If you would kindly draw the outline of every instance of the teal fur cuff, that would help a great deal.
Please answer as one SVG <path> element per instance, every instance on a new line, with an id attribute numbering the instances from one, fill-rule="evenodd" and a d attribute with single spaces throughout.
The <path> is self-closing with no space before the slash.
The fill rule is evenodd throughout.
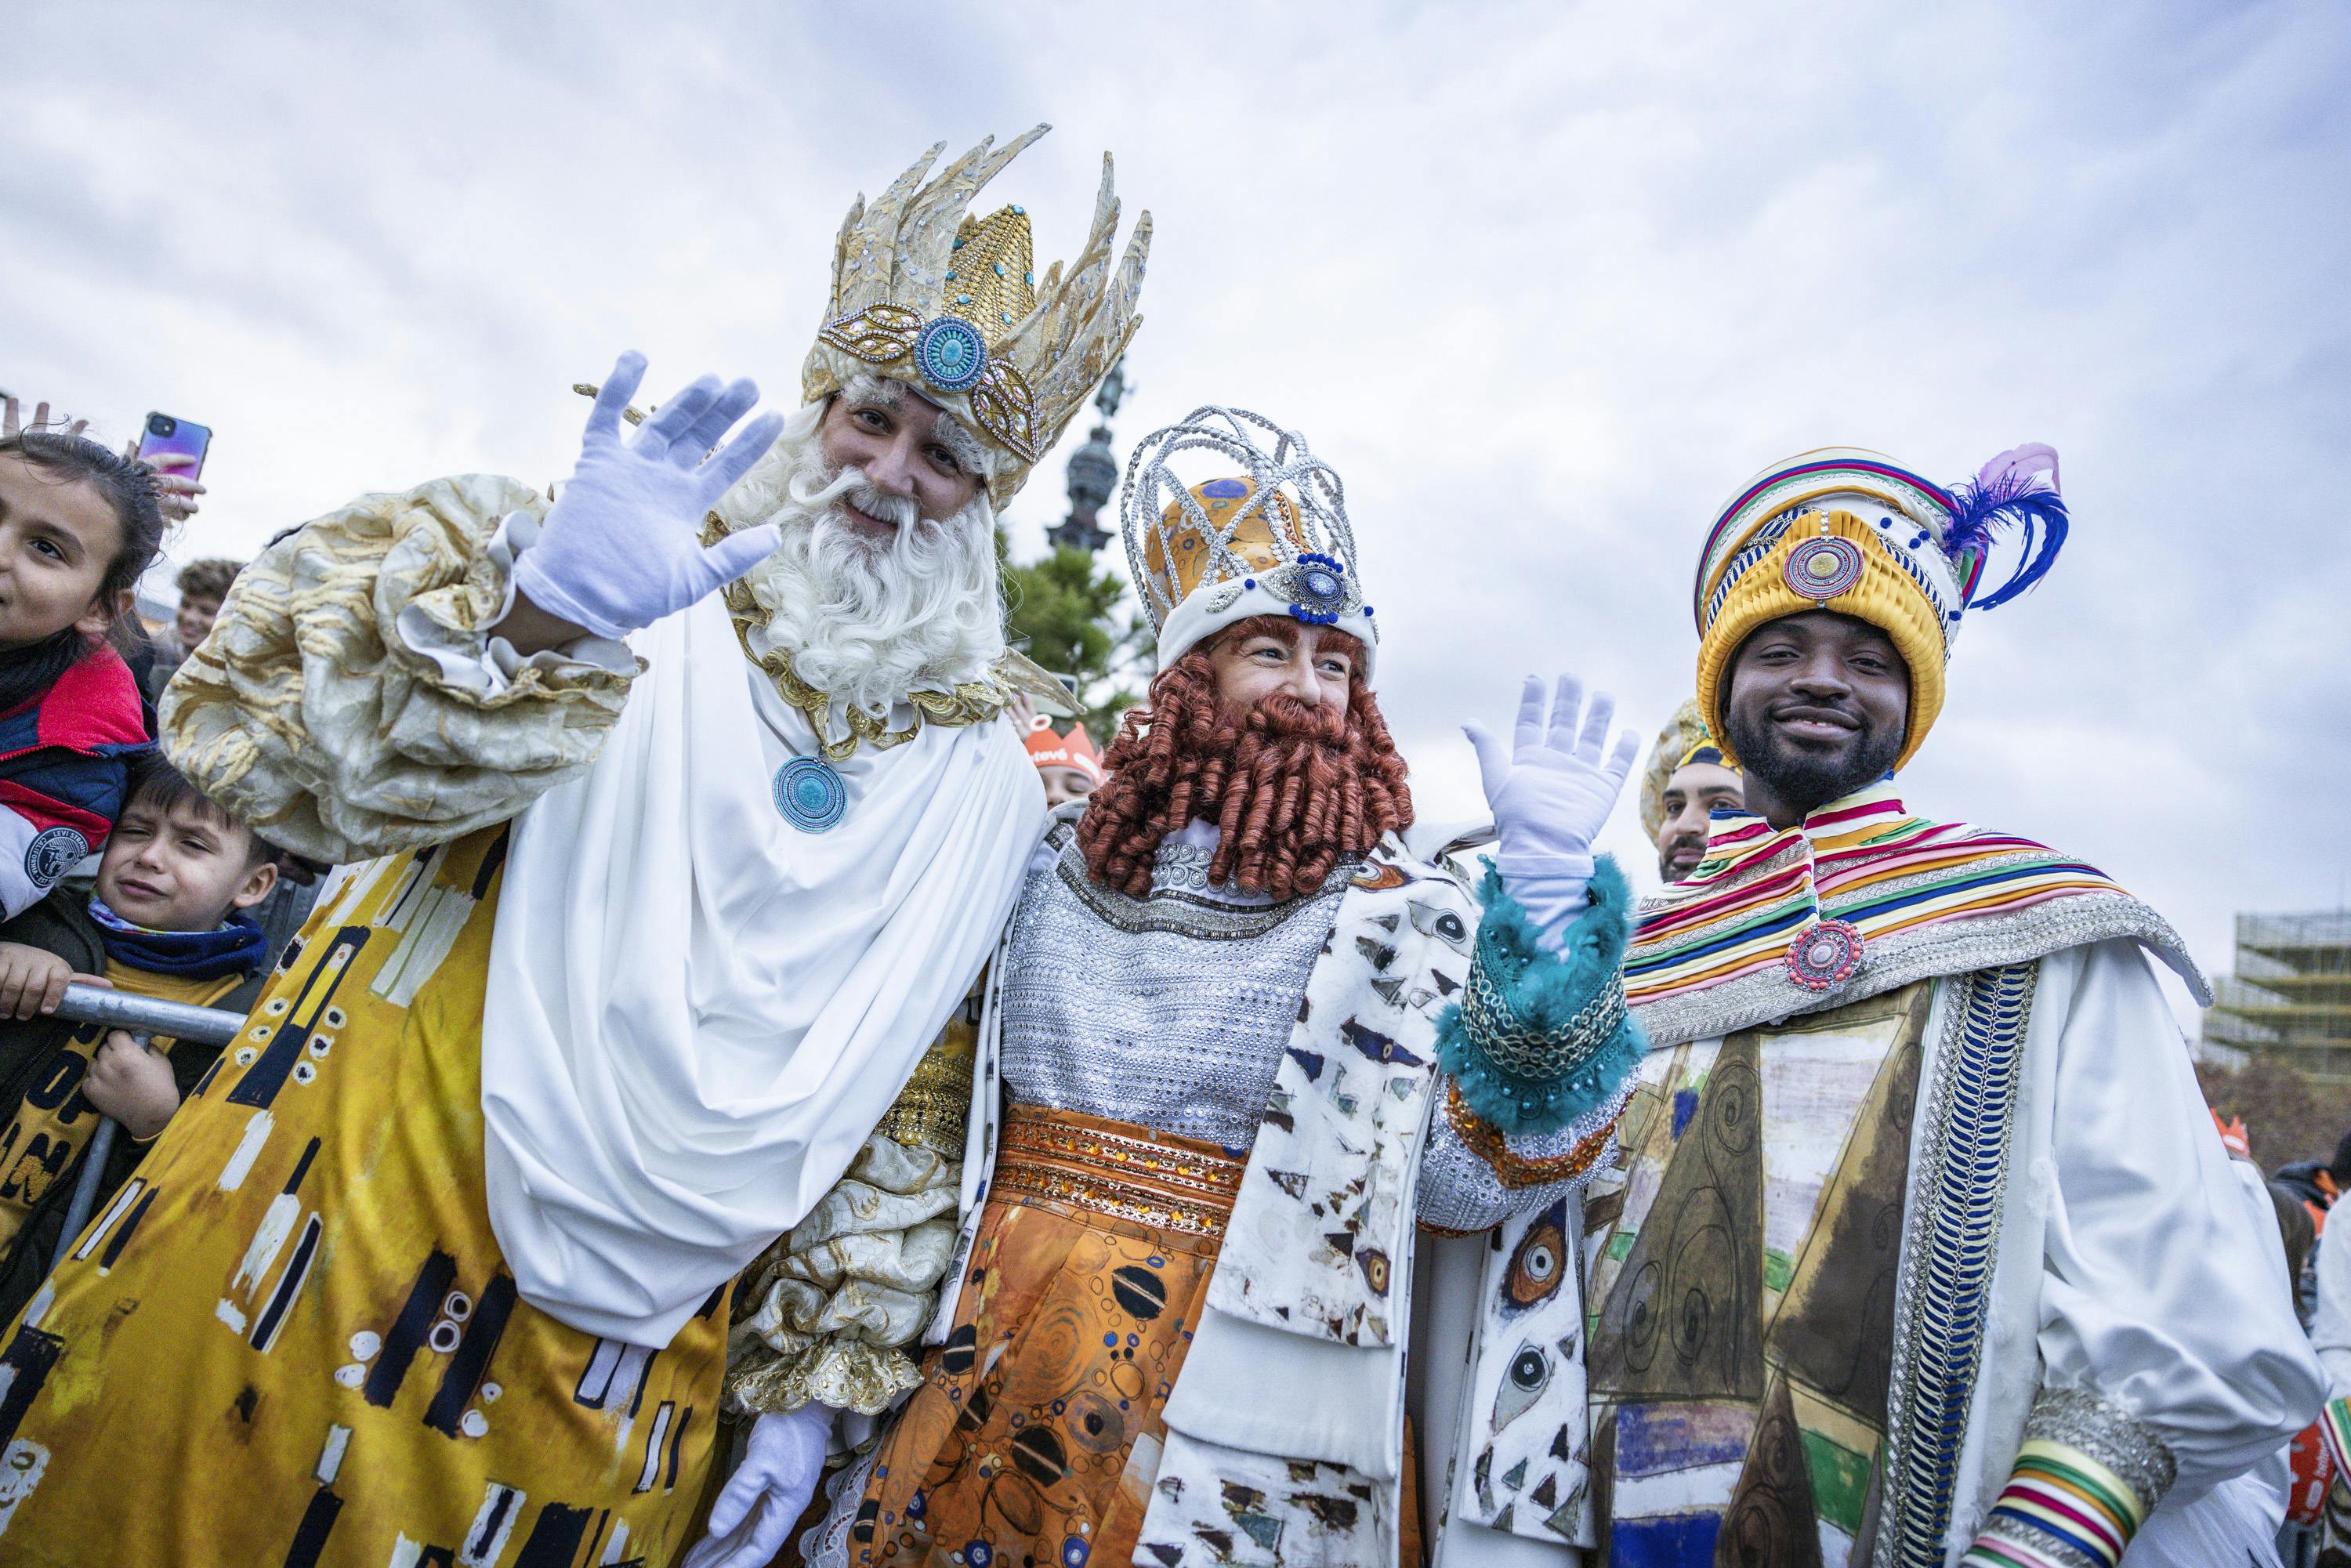
<path id="1" fill-rule="evenodd" d="M 1588 908 L 1564 931 L 1558 956 L 1538 946 L 1539 933 L 1489 862 L 1480 892 L 1483 907 L 1468 988 L 1437 1019 L 1438 1063 L 1456 1082 L 1463 1100 L 1479 1118 L 1506 1134 L 1541 1135 L 1557 1133 L 1614 1101 L 1646 1051 L 1643 1034 L 1624 1009 L 1620 969 L 1629 931 L 1630 889 L 1612 856 L 1598 860 L 1587 890 Z"/>

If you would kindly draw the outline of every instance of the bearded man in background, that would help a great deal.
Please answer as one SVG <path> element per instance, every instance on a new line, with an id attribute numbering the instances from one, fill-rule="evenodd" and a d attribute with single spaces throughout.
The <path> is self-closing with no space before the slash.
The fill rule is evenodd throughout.
<path id="1" fill-rule="evenodd" d="M 552 505 L 517 482 L 475 475 L 362 499 L 290 535 L 249 567 L 163 701 L 165 747 L 234 816 L 304 855 L 366 862 L 310 919 L 235 1045 L 9 1335 L 0 1438 L 10 1459 L 0 1550 L 11 1562 L 346 1564 L 673 1560 L 701 1493 L 719 1403 L 731 1280 L 817 1208 L 937 1186 L 939 1160 L 872 1132 L 977 973 L 1016 892 L 1043 814 L 1035 774 L 1001 712 L 1016 691 L 1057 689 L 1004 655 L 992 519 L 1132 334 L 1148 218 L 1117 267 L 1108 168 L 1085 255 L 1038 291 L 1020 208 L 975 221 L 964 209 L 1035 131 L 998 152 L 985 143 L 925 183 L 937 149 L 848 220 L 798 415 L 763 417 L 722 446 L 758 390 L 702 378 L 622 438 L 643 359 L 625 355 L 597 397 L 576 471 Z M 810 1337 L 776 1379 L 794 1393 L 752 1432 L 755 1451 L 820 1451 L 837 1406 L 878 1410 L 895 1386 L 891 1349 L 871 1334 Z"/>
<path id="2" fill-rule="evenodd" d="M 1640 792 L 1642 823 L 1657 852 L 1659 880 L 1668 885 L 1687 879 L 1703 861 L 1716 810 L 1742 810 L 1743 789 L 1740 775 L 1711 735 L 1694 698 L 1676 710 L 1657 737 Z"/>

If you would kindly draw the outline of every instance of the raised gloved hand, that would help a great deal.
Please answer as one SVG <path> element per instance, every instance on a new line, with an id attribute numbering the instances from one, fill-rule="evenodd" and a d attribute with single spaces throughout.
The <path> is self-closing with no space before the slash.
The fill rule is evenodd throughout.
<path id="1" fill-rule="evenodd" d="M 755 1422 L 743 1460 L 712 1505 L 705 1536 L 686 1553 L 682 1568 L 764 1568 L 781 1548 L 790 1528 L 809 1504 L 820 1473 L 834 1410 L 813 1401 L 791 1412 L 762 1414 Z"/>
<path id="2" fill-rule="evenodd" d="M 1561 925 L 1583 907 L 1585 888 L 1593 871 L 1591 845 L 1613 810 L 1637 757 L 1640 737 L 1629 728 L 1619 733 L 1613 752 L 1602 758 L 1614 708 L 1614 696 L 1595 693 L 1585 714 L 1580 678 L 1561 674 L 1546 723 L 1544 683 L 1531 675 L 1525 684 L 1512 747 L 1507 752 L 1498 737 L 1476 724 L 1464 728 L 1478 755 L 1484 789 L 1494 816 L 1498 842 L 1496 863 L 1508 890 L 1524 904 L 1538 929 L 1555 938 Z"/>
<path id="3" fill-rule="evenodd" d="M 620 417 L 644 375 L 646 358 L 632 350 L 622 354 L 593 402 L 574 475 L 561 488 L 536 541 L 515 566 L 517 590 L 540 610 L 601 637 L 618 638 L 686 607 L 743 574 L 777 547 L 780 533 L 770 524 L 728 535 L 705 549 L 698 538 L 705 515 L 759 459 L 782 428 L 783 417 L 771 412 L 754 421 L 732 442 L 703 459 L 759 396 L 756 383 L 743 379 L 723 387 L 707 374 L 690 383 L 644 422 L 632 439 L 622 440 Z"/>

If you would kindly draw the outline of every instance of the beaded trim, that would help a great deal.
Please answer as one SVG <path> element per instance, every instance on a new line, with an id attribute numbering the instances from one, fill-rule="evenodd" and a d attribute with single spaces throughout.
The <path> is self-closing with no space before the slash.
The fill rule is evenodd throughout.
<path id="1" fill-rule="evenodd" d="M 2147 1424 L 2090 1390 L 2043 1388 L 2037 1396 L 2025 1426 L 2028 1449 L 2036 1443 L 2061 1446 L 2104 1467 L 2130 1490 L 2144 1514 L 2153 1509 L 2170 1490 L 2177 1474 L 2177 1462 L 2169 1448 Z"/>
<path id="2" fill-rule="evenodd" d="M 1159 1228 L 1209 1238 L 1221 1238 L 1242 1183 L 1245 1161 L 1126 1124 L 1113 1131 L 1090 1119 L 1015 1103 L 1008 1109 L 1001 1132 L 994 1189 L 997 1194 L 1045 1198 Z"/>
<path id="3" fill-rule="evenodd" d="M 1751 517 L 1765 517 L 1781 523 L 1815 509 L 1825 494 L 1855 486 L 1865 495 L 1873 485 L 1891 491 L 1907 521 L 1915 523 L 1920 514 L 1938 517 L 1946 527 L 1955 507 L 1951 496 L 1926 480 L 1865 454 L 1852 453 L 1787 468 L 1755 485 L 1726 508 L 1714 524 L 1701 551 L 1698 581 L 1693 595 L 1694 616 L 1702 635 L 1721 601 L 1704 593 L 1712 564 L 1725 549 L 1732 551 L 1731 562 L 1714 581 L 1733 578 L 1754 563 L 1744 548 L 1760 540 L 1760 528 L 1737 549 L 1729 545 Z M 1858 483 L 1852 486 L 1835 482 L 1838 476 L 1850 475 Z"/>
<path id="4" fill-rule="evenodd" d="M 1025 377 L 1008 357 L 987 350 L 983 336 L 957 317 L 940 317 L 926 324 L 913 307 L 881 302 L 826 323 L 818 338 L 867 364 L 887 367 L 905 359 L 936 392 L 966 394 L 975 421 L 1024 464 L 1033 465 L 1040 455 L 1037 438 L 1035 397 Z M 940 353 L 942 332 L 951 334 L 958 351 L 969 357 L 949 366 Z"/>
<path id="5" fill-rule="evenodd" d="M 1528 1026 L 1491 979 L 1485 944 L 1481 942 L 1462 999 L 1463 1020 L 1479 1050 L 1490 1061 L 1517 1078 L 1546 1081 L 1569 1075 L 1608 1041 L 1625 1020 L 1626 1007 L 1621 975 L 1612 974 L 1603 989 L 1556 1031 Z"/>
<path id="6" fill-rule="evenodd" d="M 1504 1188 L 1518 1190 L 1550 1186 L 1574 1178 L 1593 1168 L 1605 1154 L 1617 1130 L 1617 1118 L 1613 1114 L 1563 1154 L 1546 1156 L 1522 1156 L 1511 1151 L 1503 1134 L 1478 1116 L 1462 1098 L 1457 1082 L 1447 1078 L 1444 1114 L 1459 1141 L 1490 1168 Z"/>
<path id="7" fill-rule="evenodd" d="M 906 1084 L 875 1127 L 876 1133 L 904 1145 L 923 1147 L 960 1162 L 966 1149 L 966 1126 L 970 1113 L 975 1069 L 975 1051 L 968 1034 L 951 1024 L 949 1036 L 935 1043 L 920 1060 Z M 960 1043 L 953 1037 L 963 1034 Z"/>
<path id="8" fill-rule="evenodd" d="M 1761 526 L 1732 559 L 1705 601 L 1701 631 L 1711 624 L 1732 589 L 1743 575 L 1768 554 L 1794 522 L 1804 514 L 1804 508 L 1800 507 L 1772 519 Z"/>
<path id="9" fill-rule="evenodd" d="M 1342 856 L 1318 892 L 1284 902 L 1253 905 L 1227 903 L 1211 896 L 1155 886 L 1148 900 L 1135 900 L 1121 891 L 1099 885 L 1091 878 L 1070 823 L 1055 825 L 1048 838 L 1063 845 L 1055 870 L 1077 898 L 1097 916 L 1128 934 L 1171 934 L 1214 941 L 1245 940 L 1263 936 L 1308 905 L 1344 891 L 1362 863 L 1361 857 Z"/>
<path id="10" fill-rule="evenodd" d="M 1986 1330 L 2014 1104 L 2038 965 L 2030 961 L 1956 976 L 1945 1040 L 1937 1053 L 1933 1096 L 1899 1258 L 1884 1467 L 1886 1521 L 1878 1535 L 1875 1568 L 1941 1568 L 1959 1454 Z"/>
<path id="11" fill-rule="evenodd" d="M 1165 842 L 1153 854 L 1152 884 L 1155 896 L 1170 892 L 1210 893 L 1215 887 L 1208 875 L 1216 853 L 1212 847 L 1193 844 Z"/>

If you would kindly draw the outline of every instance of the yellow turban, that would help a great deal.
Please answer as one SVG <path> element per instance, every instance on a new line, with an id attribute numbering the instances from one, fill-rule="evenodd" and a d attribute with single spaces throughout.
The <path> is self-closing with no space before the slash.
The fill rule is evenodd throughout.
<path id="1" fill-rule="evenodd" d="M 1719 513 L 1702 552 L 1693 602 L 1699 636 L 1696 691 L 1699 713 L 1732 767 L 1738 762 L 1728 742 L 1722 706 L 1729 662 L 1747 636 L 1771 621 L 1821 608 L 1853 616 L 1883 630 L 1907 664 L 1910 686 L 1908 721 L 1896 768 L 1915 756 L 1943 706 L 1945 664 L 1964 609 L 2003 603 L 2043 576 L 2066 535 L 2067 515 L 2056 490 L 2054 451 L 2036 445 L 2015 448 L 1985 465 L 1974 482 L 1953 493 L 1865 450 L 1828 448 L 1803 454 L 1758 474 Z M 2024 534 L 2024 559 L 1998 591 L 1974 599 L 1992 525 L 2016 523 Z"/>

